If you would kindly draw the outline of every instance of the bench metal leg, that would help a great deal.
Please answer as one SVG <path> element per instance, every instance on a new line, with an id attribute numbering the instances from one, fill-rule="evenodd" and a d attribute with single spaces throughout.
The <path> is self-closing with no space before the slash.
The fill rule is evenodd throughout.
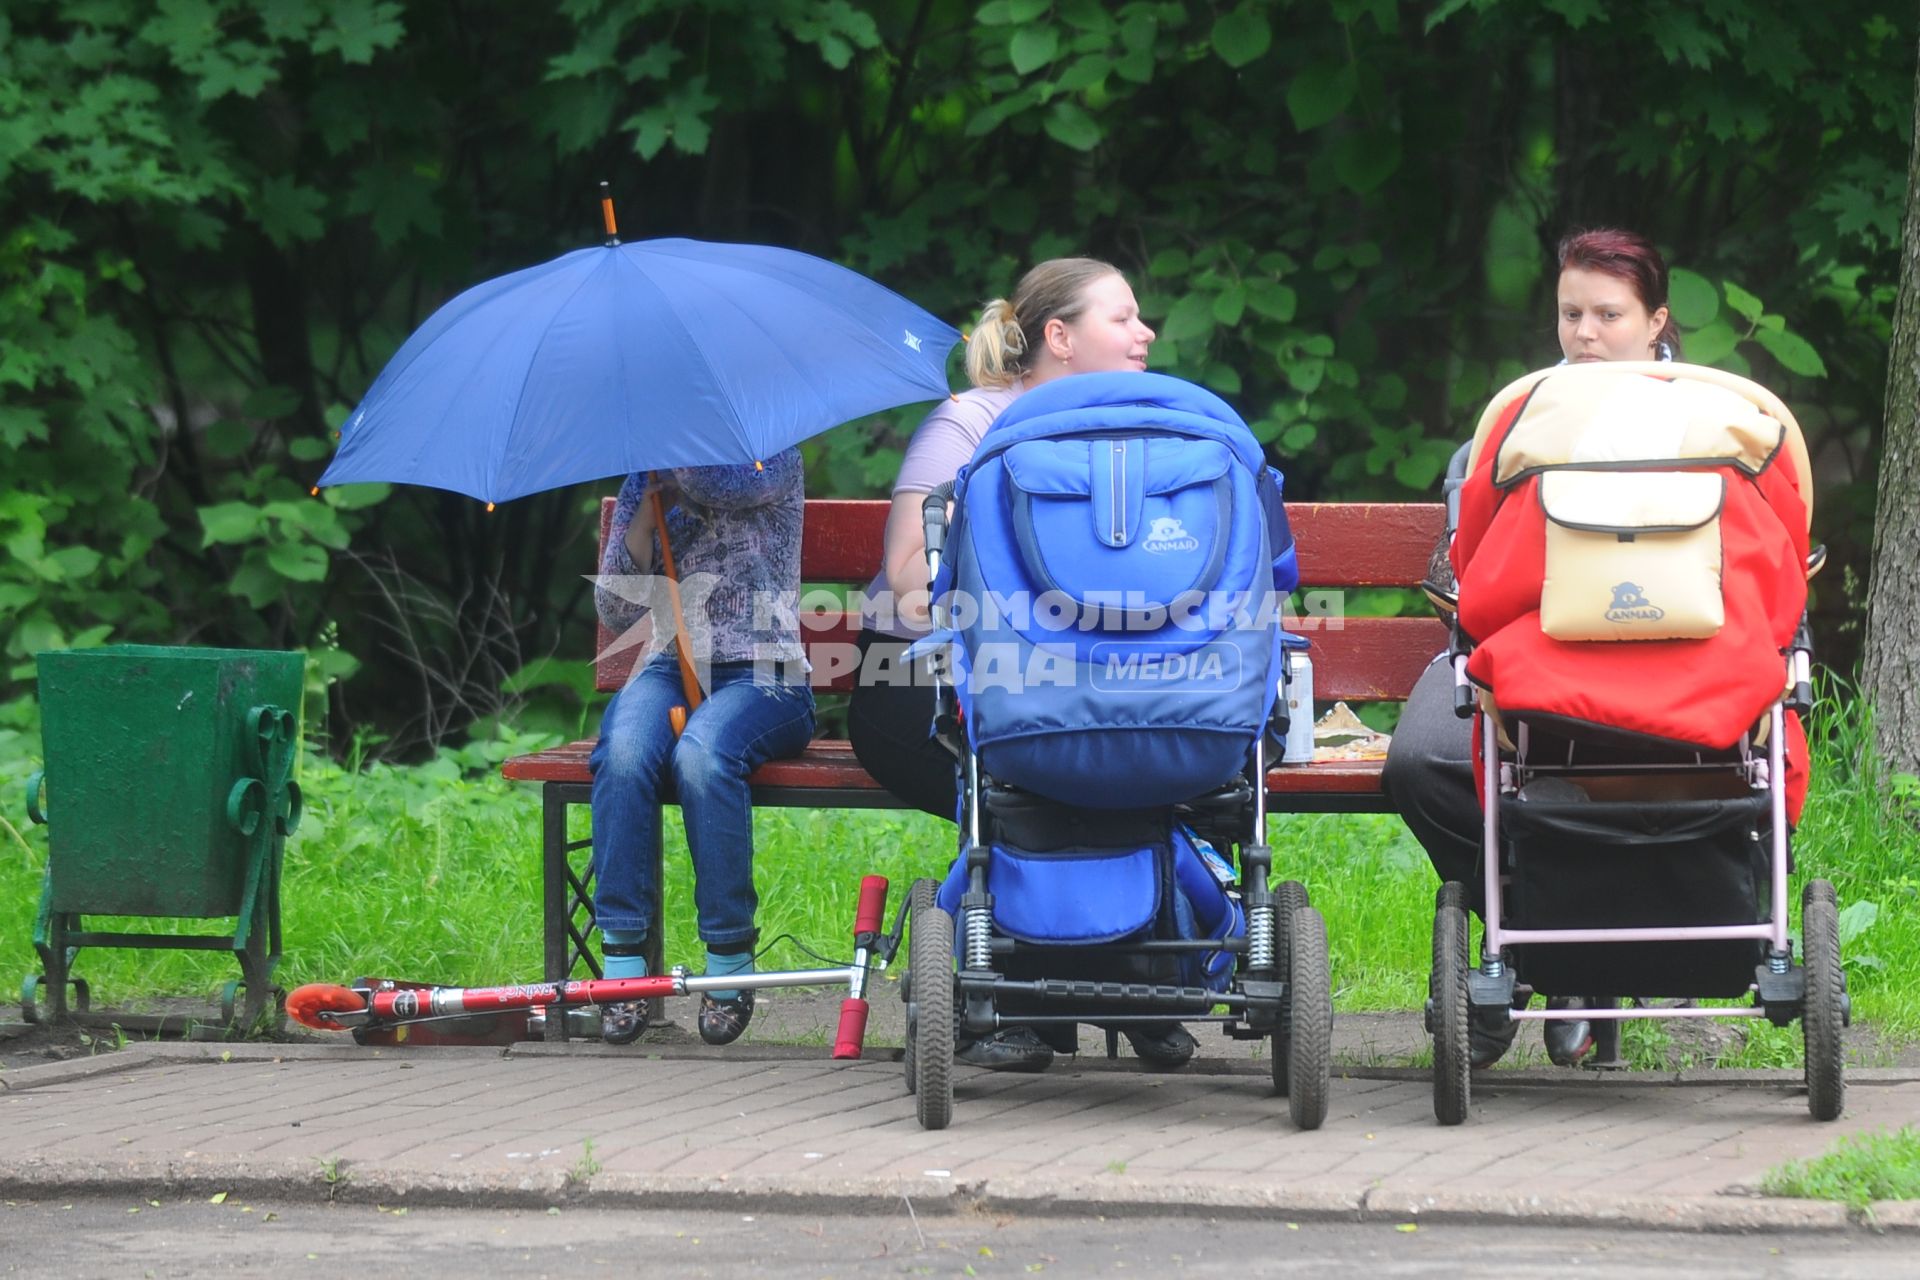
<path id="1" fill-rule="evenodd" d="M 544 979 L 550 982 L 562 982 L 581 976 L 602 977 L 602 970 L 589 942 L 594 929 L 591 894 L 592 875 L 590 863 L 576 871 L 573 860 L 578 851 L 591 848 L 591 840 L 569 840 L 568 817 L 571 807 L 590 805 L 590 788 L 587 784 L 551 782 L 542 787 L 542 871 Z M 566 1041 L 569 1030 L 564 1018 L 548 1018 L 545 1037 L 552 1041 Z"/>
<path id="2" fill-rule="evenodd" d="M 573 907 L 569 888 L 567 836 L 567 804 L 559 784 L 549 783 L 542 787 L 543 922 L 544 977 L 549 983 L 569 980 L 571 967 L 568 951 L 568 933 Z M 551 1042 L 565 1042 L 568 1037 L 566 1017 L 548 1016 L 545 1023 L 545 1038 Z"/>
<path id="3" fill-rule="evenodd" d="M 570 840 L 568 818 L 572 806 L 590 807 L 591 791 L 589 784 L 551 782 L 542 786 L 543 951 L 546 982 L 563 982 L 582 975 L 599 978 L 604 973 L 591 941 L 594 931 L 591 861 L 576 871 L 573 855 L 591 847 L 591 839 Z M 657 894 L 645 952 L 650 973 L 664 973 L 663 895 Z M 546 1039 L 565 1042 L 569 1032 L 562 1019 L 547 1019 Z M 649 1000 L 647 1017 L 656 1024 L 665 1018 L 664 999 Z M 655 884 L 662 884 L 662 866 L 655 864 Z"/>
<path id="4" fill-rule="evenodd" d="M 561 784 L 547 783 L 542 789 L 543 833 L 543 927 L 544 979 L 549 982 L 566 981 L 570 976 L 567 927 L 571 921 L 573 905 L 568 883 L 567 804 L 561 792 Z"/>

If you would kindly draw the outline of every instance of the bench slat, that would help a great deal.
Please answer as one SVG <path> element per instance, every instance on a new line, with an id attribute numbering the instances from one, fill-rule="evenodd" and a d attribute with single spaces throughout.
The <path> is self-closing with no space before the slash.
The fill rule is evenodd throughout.
<path id="1" fill-rule="evenodd" d="M 1288 519 L 1296 541 L 1301 587 L 1306 588 L 1345 587 L 1416 587 L 1424 577 L 1434 547 L 1444 528 L 1444 505 L 1428 503 L 1288 503 Z"/>
<path id="2" fill-rule="evenodd" d="M 799 756 L 768 763 L 752 775 L 750 783 L 776 805 L 780 789 L 825 789 L 864 792 L 881 792 L 879 784 L 861 767 L 845 741 L 816 740 Z M 1378 792 L 1380 761 L 1328 761 L 1309 765 L 1278 766 L 1268 773 L 1268 791 L 1280 795 L 1346 794 L 1363 795 Z M 578 784 L 592 781 L 587 763 L 594 741 L 583 740 L 512 759 L 503 766 L 503 775 L 514 780 Z"/>
<path id="3" fill-rule="evenodd" d="M 865 586 L 877 574 L 890 502 L 885 500 L 809 499 L 806 505 L 802 539 L 802 578 L 809 583 L 851 583 Z"/>

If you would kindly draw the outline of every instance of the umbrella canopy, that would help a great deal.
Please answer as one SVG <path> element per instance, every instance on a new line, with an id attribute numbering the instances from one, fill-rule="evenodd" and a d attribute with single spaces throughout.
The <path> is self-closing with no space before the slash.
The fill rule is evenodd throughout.
<path id="1" fill-rule="evenodd" d="M 566 485 L 651 469 L 756 461 L 839 423 L 886 408 L 947 396 L 946 359 L 960 334 L 921 308 L 853 271 L 804 253 L 765 246 L 664 239 L 583 249 L 476 286 L 443 305 L 401 347 L 344 426 L 340 448 L 319 484 L 383 481 L 440 487 L 493 503 Z"/>

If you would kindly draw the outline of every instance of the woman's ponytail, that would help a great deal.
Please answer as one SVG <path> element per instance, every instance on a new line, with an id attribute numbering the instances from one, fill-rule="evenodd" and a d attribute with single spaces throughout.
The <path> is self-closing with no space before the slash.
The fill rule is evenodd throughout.
<path id="1" fill-rule="evenodd" d="M 1014 306 L 1005 299 L 996 299 L 986 305 L 977 324 L 968 339 L 965 361 L 970 383 L 982 387 L 1006 387 L 1016 381 L 1025 370 L 1026 338 L 1015 318 Z"/>
<path id="2" fill-rule="evenodd" d="M 968 341 L 966 365 L 971 384 L 982 387 L 1008 387 L 1031 371 L 1033 359 L 1044 347 L 1046 326 L 1053 319 L 1071 322 L 1086 309 L 1088 287 L 1104 277 L 1121 275 L 1115 267 L 1101 260 L 1079 257 L 1048 260 L 1030 269 L 1017 284 L 1011 299 L 996 299 L 987 305 Z"/>

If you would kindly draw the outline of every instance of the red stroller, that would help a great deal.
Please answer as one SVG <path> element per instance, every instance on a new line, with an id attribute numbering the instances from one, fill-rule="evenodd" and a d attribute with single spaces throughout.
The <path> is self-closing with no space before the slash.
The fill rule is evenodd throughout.
<path id="1" fill-rule="evenodd" d="M 1585 1018 L 1616 1031 L 1619 1018 L 1764 1017 L 1779 1025 L 1802 1021 L 1809 1108 L 1817 1119 L 1837 1118 L 1844 1103 L 1841 1032 L 1849 1019 L 1833 887 L 1816 879 L 1803 890 L 1802 954 L 1796 963 L 1788 933 L 1789 836 L 1805 796 L 1807 754 L 1800 719 L 1811 703 L 1805 614 L 1812 490 L 1805 447 L 1792 414 L 1768 391 L 1740 377 L 1688 365 L 1617 363 L 1561 367 L 1529 375 L 1498 395 L 1475 431 L 1451 552 L 1460 592 L 1453 654 L 1458 714 L 1473 718 L 1477 777 L 1484 815 L 1484 936 L 1478 965 L 1469 953 L 1468 887 L 1451 881 L 1439 890 L 1427 1022 L 1435 1041 L 1435 1112 L 1443 1125 L 1463 1122 L 1470 1102 L 1469 1029 L 1517 1019 Z M 1520 982 L 1547 996 L 1603 994 L 1598 1007 L 1547 1011 L 1513 1007 Z M 1734 1007 L 1607 1008 L 1625 995 L 1741 999 Z"/>

